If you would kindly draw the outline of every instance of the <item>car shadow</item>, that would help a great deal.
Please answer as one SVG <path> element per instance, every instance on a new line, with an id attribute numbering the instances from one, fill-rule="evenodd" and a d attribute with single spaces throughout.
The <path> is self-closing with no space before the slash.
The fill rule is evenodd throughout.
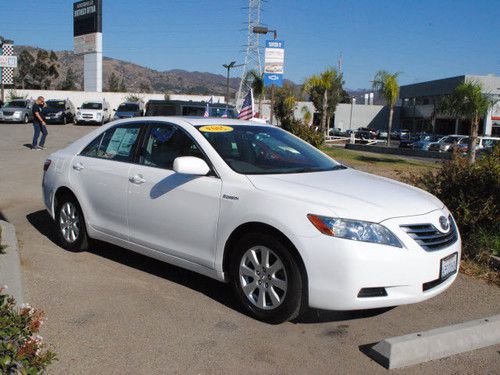
<path id="1" fill-rule="evenodd" d="M 230 285 L 205 276 L 134 252 L 105 242 L 93 240 L 88 252 L 93 254 L 153 275 L 186 287 L 203 294 L 223 305 L 241 313 L 245 314 L 233 293 Z M 385 313 L 393 308 L 353 311 L 330 311 L 306 308 L 299 318 L 291 322 L 295 324 L 306 324 L 335 322 L 373 317 Z M 62 251 L 66 251 L 59 246 L 56 228 L 52 219 L 46 210 L 41 210 L 26 215 L 28 221 L 39 233 L 47 238 Z"/>

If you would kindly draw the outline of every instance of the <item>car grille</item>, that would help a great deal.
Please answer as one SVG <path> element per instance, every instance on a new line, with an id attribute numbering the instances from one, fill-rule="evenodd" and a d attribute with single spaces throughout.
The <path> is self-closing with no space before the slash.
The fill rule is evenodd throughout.
<path id="1" fill-rule="evenodd" d="M 93 115 L 91 114 L 84 114 L 83 113 L 82 118 L 88 119 L 92 119 L 93 117 Z"/>
<path id="2" fill-rule="evenodd" d="M 448 233 L 443 233 L 437 229 L 434 225 L 430 224 L 403 225 L 400 227 L 426 251 L 434 251 L 442 249 L 451 245 L 457 241 L 458 237 L 456 225 L 450 215 L 449 219 L 450 227 Z"/>
<path id="3" fill-rule="evenodd" d="M 15 112 L 7 111 L 3 110 L 3 114 L 6 116 L 12 116 L 14 113 Z"/>

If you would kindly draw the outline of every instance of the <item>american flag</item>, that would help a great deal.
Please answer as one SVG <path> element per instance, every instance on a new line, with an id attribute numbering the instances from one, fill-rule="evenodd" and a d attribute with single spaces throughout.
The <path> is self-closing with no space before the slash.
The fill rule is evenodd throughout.
<path id="1" fill-rule="evenodd" d="M 228 118 L 228 110 L 227 105 L 222 115 L 222 118 Z"/>
<path id="2" fill-rule="evenodd" d="M 211 98 L 207 101 L 205 111 L 203 117 L 209 117 L 210 115 L 210 106 L 208 105 L 213 104 L 214 98 L 212 95 Z"/>
<path id="3" fill-rule="evenodd" d="M 253 108 L 253 95 L 252 90 L 250 90 L 244 99 L 243 104 L 238 116 L 238 119 L 246 120 L 250 120 L 253 116 L 254 115 Z"/>

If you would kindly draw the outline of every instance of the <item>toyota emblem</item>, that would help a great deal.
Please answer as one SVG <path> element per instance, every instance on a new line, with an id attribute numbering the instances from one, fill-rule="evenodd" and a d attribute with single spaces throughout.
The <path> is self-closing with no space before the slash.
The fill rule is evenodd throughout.
<path id="1" fill-rule="evenodd" d="M 441 227 L 443 231 L 448 231 L 450 227 L 450 223 L 448 218 L 444 216 L 442 216 L 439 218 L 439 222 Z"/>

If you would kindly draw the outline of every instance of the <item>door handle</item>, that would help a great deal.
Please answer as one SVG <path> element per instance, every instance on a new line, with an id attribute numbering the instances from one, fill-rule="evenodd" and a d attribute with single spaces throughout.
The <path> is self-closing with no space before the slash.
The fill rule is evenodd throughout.
<path id="1" fill-rule="evenodd" d="M 82 165 L 79 161 L 78 163 L 77 163 L 73 165 L 73 169 L 77 171 L 82 171 L 80 170 L 84 169 L 83 163 Z"/>
<path id="2" fill-rule="evenodd" d="M 143 183 L 146 182 L 142 175 L 136 175 L 129 177 L 129 179 L 130 182 L 138 185 Z"/>

